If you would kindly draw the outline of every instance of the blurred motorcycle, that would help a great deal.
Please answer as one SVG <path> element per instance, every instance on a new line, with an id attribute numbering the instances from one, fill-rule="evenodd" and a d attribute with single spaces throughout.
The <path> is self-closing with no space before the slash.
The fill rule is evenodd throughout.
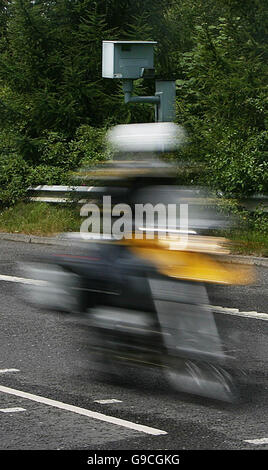
<path id="1" fill-rule="evenodd" d="M 229 369 L 235 358 L 230 356 L 222 344 L 209 302 L 206 285 L 210 283 L 235 285 L 251 283 L 254 276 L 252 268 L 225 262 L 224 256 L 228 251 L 228 240 L 212 236 L 211 232 L 230 222 L 217 213 L 214 200 L 201 188 L 177 187 L 173 166 L 153 158 L 151 160 L 127 161 L 122 160 L 103 164 L 89 171 L 90 179 L 113 182 L 113 192 L 112 205 L 122 201 L 132 209 L 137 204 L 162 204 L 166 207 L 171 204 L 187 205 L 189 218 L 186 229 L 177 229 L 177 219 L 161 230 L 161 219 L 156 231 L 154 222 L 148 226 L 141 221 L 131 227 L 132 235 L 118 240 L 110 234 L 69 234 L 68 239 L 73 243 L 69 253 L 63 253 L 24 263 L 22 268 L 28 277 L 37 281 L 32 285 L 25 286 L 27 300 L 47 309 L 81 314 L 85 316 L 91 331 L 90 342 L 92 360 L 98 361 L 110 370 L 116 369 L 117 373 L 124 374 L 126 365 L 157 368 L 164 373 L 172 387 L 179 391 L 233 402 L 237 394 L 235 384 Z"/>
<path id="2" fill-rule="evenodd" d="M 139 366 L 160 368 L 166 375 L 173 387 L 182 392 L 201 395 L 231 402 L 236 395 L 234 382 L 226 367 L 233 363 L 234 358 L 230 357 L 222 346 L 212 310 L 210 306 L 206 287 L 207 283 L 226 284 L 234 285 L 251 282 L 252 274 L 246 266 L 237 266 L 223 261 L 221 256 L 227 249 L 220 246 L 225 240 L 195 233 L 188 235 L 187 248 L 181 249 L 181 234 L 173 234 L 171 238 L 158 236 L 154 239 L 136 238 L 117 240 L 110 239 L 77 241 L 73 235 L 75 242 L 70 254 L 56 254 L 38 261 L 25 263 L 23 268 L 29 278 L 38 280 L 37 284 L 25 286 L 28 290 L 28 300 L 44 308 L 86 315 L 91 331 L 90 340 L 92 357 L 110 369 L 119 371 L 124 374 L 123 365 L 129 364 Z"/>

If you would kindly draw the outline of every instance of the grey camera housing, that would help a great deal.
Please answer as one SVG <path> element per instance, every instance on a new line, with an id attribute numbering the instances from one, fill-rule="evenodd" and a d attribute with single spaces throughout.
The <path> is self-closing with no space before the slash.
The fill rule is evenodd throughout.
<path id="1" fill-rule="evenodd" d="M 106 78 L 123 79 L 130 79 L 134 80 L 146 76 L 146 70 L 151 75 L 154 69 L 154 46 L 158 43 L 154 41 L 103 41 L 102 50 L 102 77 Z"/>

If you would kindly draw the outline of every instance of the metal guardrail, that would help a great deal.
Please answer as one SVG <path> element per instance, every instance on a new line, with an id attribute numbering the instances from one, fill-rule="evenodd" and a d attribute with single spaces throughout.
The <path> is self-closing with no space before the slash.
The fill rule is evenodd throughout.
<path id="1" fill-rule="evenodd" d="M 268 213 L 268 195 L 262 194 L 256 194 L 258 195 L 254 195 L 251 197 L 243 199 L 240 202 L 241 206 L 245 207 L 247 210 L 252 211 L 256 210 L 257 208 L 261 206 L 263 211 L 267 213 Z"/>
<path id="2" fill-rule="evenodd" d="M 104 195 L 112 195 L 114 191 L 118 191 L 118 188 L 108 187 L 82 186 L 41 185 L 36 187 L 32 187 L 28 189 L 29 199 L 32 201 L 37 201 L 51 203 L 69 203 L 76 202 L 79 204 L 84 204 L 90 200 L 98 198 Z M 264 211 L 268 213 L 268 195 L 261 194 L 259 195 L 254 195 L 250 198 L 246 198 L 240 201 L 241 205 L 252 212 L 261 205 Z"/>
<path id="3" fill-rule="evenodd" d="M 114 193 L 115 188 L 100 187 L 90 186 L 67 186 L 55 185 L 51 186 L 47 185 L 40 185 L 42 186 L 32 187 L 28 188 L 28 193 L 30 201 L 35 201 L 53 203 L 70 203 L 75 202 L 79 204 L 84 204 L 90 200 L 95 199 L 105 194 L 109 195 Z"/>

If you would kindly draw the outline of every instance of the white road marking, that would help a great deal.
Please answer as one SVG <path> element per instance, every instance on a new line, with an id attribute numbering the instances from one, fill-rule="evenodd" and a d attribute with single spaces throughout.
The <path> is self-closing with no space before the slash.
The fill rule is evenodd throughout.
<path id="1" fill-rule="evenodd" d="M 94 400 L 94 402 L 101 404 L 119 403 L 122 403 L 122 401 L 117 399 L 103 399 L 99 400 Z"/>
<path id="2" fill-rule="evenodd" d="M 0 412 L 6 413 L 10 413 L 17 412 L 26 411 L 26 409 L 25 408 L 15 407 L 14 408 L 10 408 L 0 409 Z"/>
<path id="3" fill-rule="evenodd" d="M 0 369 L 0 374 L 8 373 L 13 372 L 19 372 L 19 370 L 17 369 L 12 368 L 10 369 Z"/>
<path id="4" fill-rule="evenodd" d="M 212 311 L 217 313 L 221 313 L 231 315 L 256 319 L 259 320 L 263 320 L 268 321 L 268 313 L 265 313 L 253 311 L 241 311 L 236 308 L 230 308 L 219 306 L 209 306 Z M 14 282 L 33 285 L 47 285 L 47 281 L 41 280 L 18 277 L 6 275 L 0 275 L 0 280 L 8 282 Z"/>
<path id="5" fill-rule="evenodd" d="M 45 285 L 48 283 L 45 281 L 33 279 L 30 279 L 19 277 L 12 276 L 6 275 L 0 275 L 0 280 L 10 282 L 14 282 L 26 284 L 37 285 Z"/>
<path id="6" fill-rule="evenodd" d="M 118 418 L 106 415 L 86 409 L 64 403 L 58 401 L 35 395 L 18 390 L 10 388 L 4 386 L 0 386 L 0 392 L 1 392 L 17 396 L 21 398 L 27 399 L 43 404 L 58 408 L 63 410 L 72 412 L 89 417 L 90 418 L 102 421 L 134 430 L 148 434 L 153 435 L 164 435 L 168 433 L 165 431 L 143 425 L 138 424 Z"/>
<path id="7" fill-rule="evenodd" d="M 268 444 L 268 438 L 259 438 L 261 439 L 245 440 L 245 442 L 253 444 L 258 445 Z"/>
<path id="8" fill-rule="evenodd" d="M 268 313 L 262 313 L 254 311 L 241 311 L 238 309 L 234 308 L 230 308 L 218 306 L 210 306 L 210 307 L 213 312 L 227 314 L 227 315 L 231 315 L 243 317 L 252 318 L 260 320 L 263 320 L 267 321 L 268 319 Z"/>

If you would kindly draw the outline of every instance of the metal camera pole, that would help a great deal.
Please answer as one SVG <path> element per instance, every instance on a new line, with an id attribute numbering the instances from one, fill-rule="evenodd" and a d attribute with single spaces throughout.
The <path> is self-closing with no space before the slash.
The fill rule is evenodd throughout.
<path id="1" fill-rule="evenodd" d="M 103 51 L 102 74 L 104 78 L 122 79 L 123 89 L 125 97 L 125 103 L 149 103 L 155 105 L 155 122 L 171 122 L 175 121 L 175 108 L 176 90 L 175 81 L 167 80 L 155 80 L 155 96 L 132 96 L 133 90 L 133 80 L 141 78 L 154 78 L 154 53 L 153 46 L 158 43 L 154 41 L 103 41 Z"/>
<path id="2" fill-rule="evenodd" d="M 155 122 L 173 122 L 175 119 L 175 104 L 176 92 L 175 81 L 167 80 L 155 80 L 155 87 L 156 91 L 154 96 L 132 96 L 133 88 L 133 79 L 123 79 L 123 90 L 125 97 L 125 103 L 148 103 L 155 104 Z"/>

